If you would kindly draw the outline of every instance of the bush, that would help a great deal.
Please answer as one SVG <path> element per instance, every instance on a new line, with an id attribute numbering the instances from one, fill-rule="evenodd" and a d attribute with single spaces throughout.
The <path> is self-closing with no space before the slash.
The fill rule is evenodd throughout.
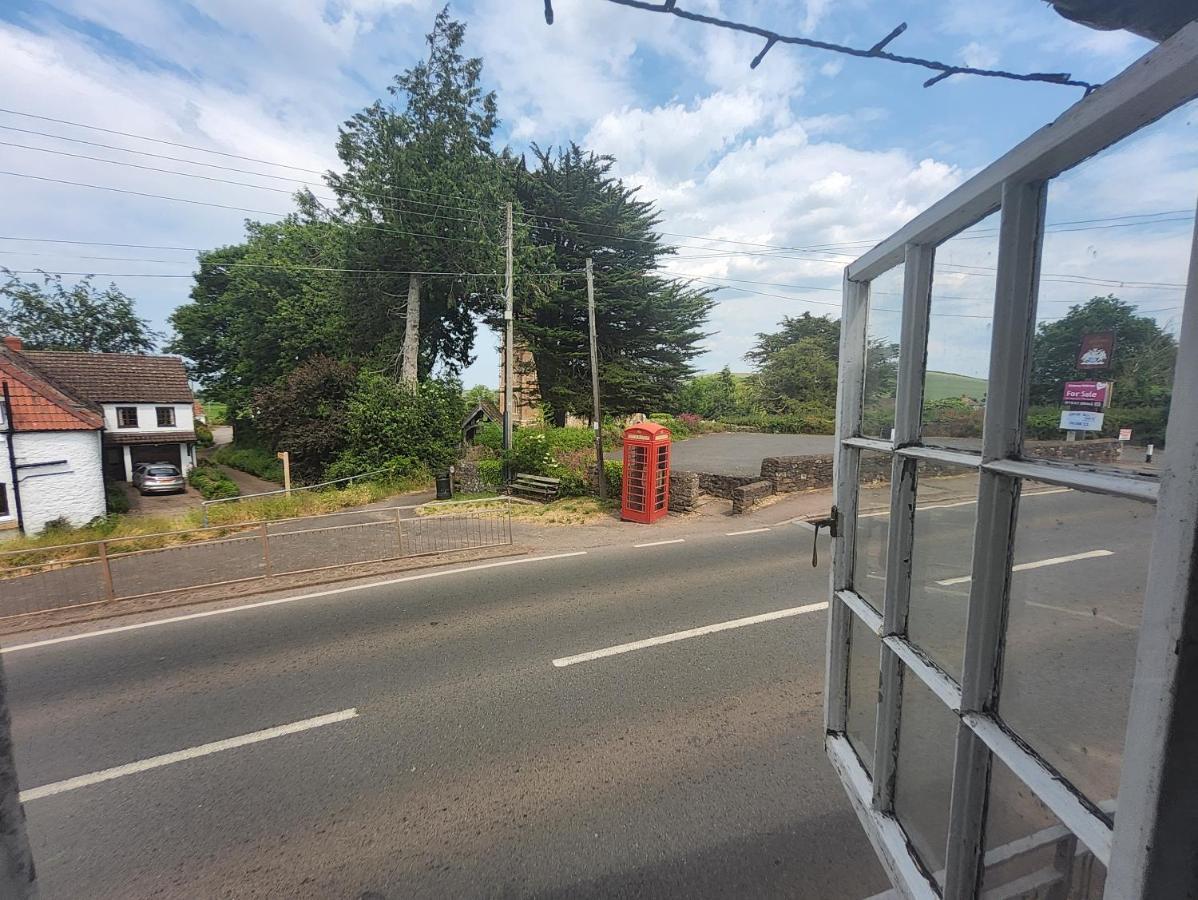
<path id="1" fill-rule="evenodd" d="M 240 446 L 235 443 L 218 447 L 209 457 L 213 461 L 252 474 L 260 478 L 282 484 L 283 480 L 283 463 L 270 451 L 260 447 Z"/>
<path id="2" fill-rule="evenodd" d="M 223 499 L 239 496 L 240 492 L 236 484 L 225 474 L 212 464 L 204 461 L 193 468 L 189 474 L 188 480 L 192 487 L 196 488 L 206 500 Z"/>
<path id="3" fill-rule="evenodd" d="M 762 413 L 750 416 L 734 417 L 725 420 L 726 424 L 749 427 L 755 430 L 768 433 L 803 434 L 834 434 L 835 428 L 834 411 L 806 412 L 785 415 Z"/>
<path id="4" fill-rule="evenodd" d="M 1134 442 L 1140 444 L 1153 443 L 1159 446 L 1164 446 L 1168 412 L 1167 407 L 1138 407 L 1126 408 L 1112 407 L 1105 411 L 1103 427 L 1100 437 L 1115 438 L 1121 428 L 1132 428 Z M 1054 406 L 1035 406 L 1030 408 L 1025 423 L 1025 435 L 1029 440 L 1063 440 L 1066 433 L 1059 428 L 1061 408 Z"/>
<path id="5" fill-rule="evenodd" d="M 618 501 L 621 495 L 622 487 L 622 462 L 611 460 L 605 460 L 604 465 L 604 472 L 607 482 L 607 491 L 609 499 L 614 499 Z"/>
<path id="6" fill-rule="evenodd" d="M 130 508 L 130 501 L 127 493 L 121 484 L 115 483 L 108 483 L 105 488 L 106 502 L 106 508 L 109 515 L 127 513 Z"/>
<path id="7" fill-rule="evenodd" d="M 477 465 L 479 476 L 483 483 L 490 487 L 495 488 L 501 487 L 504 483 L 504 468 L 502 460 L 496 459 L 485 459 L 479 461 Z"/>
<path id="8" fill-rule="evenodd" d="M 197 438 L 197 444 L 201 447 L 207 448 L 213 446 L 214 442 L 214 438 L 211 430 L 203 423 L 197 421 L 194 428 Z"/>

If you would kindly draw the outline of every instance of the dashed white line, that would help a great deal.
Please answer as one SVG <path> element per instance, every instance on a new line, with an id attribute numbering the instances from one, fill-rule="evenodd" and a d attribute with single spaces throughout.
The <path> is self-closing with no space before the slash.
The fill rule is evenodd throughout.
<path id="1" fill-rule="evenodd" d="M 685 542 L 685 538 L 680 538 L 676 539 L 664 540 L 637 544 L 632 545 L 635 548 L 644 548 L 660 546 L 672 544 L 676 544 Z"/>
<path id="2" fill-rule="evenodd" d="M 130 775 L 243 746 L 352 719 L 359 715 L 354 707 L 336 712 L 188 748 L 30 789 L 20 793 L 20 802 L 27 802 Z"/>
<path id="3" fill-rule="evenodd" d="M 769 532 L 771 527 L 760 527 L 758 528 L 725 533 L 725 536 L 736 536 L 754 534 Z"/>
<path id="4" fill-rule="evenodd" d="M 635 651 L 646 648 L 775 620 L 827 609 L 828 602 L 820 602 L 737 619 L 662 635 L 560 658 L 552 660 L 552 664 L 559 668 Z"/>
<path id="5" fill-rule="evenodd" d="M 1012 567 L 1012 571 L 1023 571 L 1089 559 L 1100 558 L 1113 555 L 1113 551 L 1102 549 L 1098 549 L 1080 553 L 1017 564 Z M 938 580 L 936 584 L 945 586 L 968 583 L 971 579 L 969 575 L 942 580 Z"/>
<path id="6" fill-rule="evenodd" d="M 0 648 L 0 655 L 57 644 L 76 641 L 110 634 L 154 627 L 278 605 L 405 583 L 494 568 L 533 563 L 586 555 L 586 550 L 538 556 L 503 560 L 470 566 L 438 570 L 360 585 L 356 585 L 262 601 L 236 606 L 170 617 L 8 646 Z"/>

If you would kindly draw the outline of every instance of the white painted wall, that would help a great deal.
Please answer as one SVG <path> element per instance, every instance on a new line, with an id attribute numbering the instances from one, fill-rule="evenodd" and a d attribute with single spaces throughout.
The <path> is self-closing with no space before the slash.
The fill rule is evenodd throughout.
<path id="1" fill-rule="evenodd" d="M 130 433 L 152 433 L 162 431 L 190 431 L 195 428 L 194 411 L 191 403 L 106 403 L 102 405 L 105 427 L 109 432 Z M 118 427 L 116 408 L 134 406 L 138 411 L 138 425 L 136 429 Z M 175 411 L 175 425 L 161 428 L 157 425 L 156 409 L 160 406 L 172 406 Z"/>
<path id="2" fill-rule="evenodd" d="M 48 521 L 61 517 L 65 518 L 73 525 L 81 525 L 106 513 L 100 431 L 82 430 L 54 432 L 18 432 L 12 436 L 17 465 L 32 463 L 66 460 L 58 465 L 18 470 L 25 532 L 30 535 L 40 532 Z M 0 434 L 0 480 L 7 485 L 10 512 L 15 516 L 16 506 L 6 438 Z"/>

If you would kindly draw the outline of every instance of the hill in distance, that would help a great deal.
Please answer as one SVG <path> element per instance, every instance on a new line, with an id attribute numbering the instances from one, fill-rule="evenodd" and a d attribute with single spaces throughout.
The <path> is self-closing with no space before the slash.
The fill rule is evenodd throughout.
<path id="1" fill-rule="evenodd" d="M 981 400 L 987 392 L 987 381 L 983 379 L 953 373 L 929 370 L 926 375 L 924 397 L 925 401 L 964 397 Z"/>

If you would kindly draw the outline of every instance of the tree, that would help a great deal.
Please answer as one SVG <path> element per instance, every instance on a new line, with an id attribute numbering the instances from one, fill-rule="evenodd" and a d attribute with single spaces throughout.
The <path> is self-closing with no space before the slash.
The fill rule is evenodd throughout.
<path id="1" fill-rule="evenodd" d="M 277 383 L 255 391 L 252 406 L 256 431 L 266 440 L 270 450 L 289 451 L 292 474 L 301 482 L 316 483 L 344 447 L 346 440 L 348 402 L 357 382 L 357 367 L 319 354 L 308 358 Z"/>
<path id="2" fill-rule="evenodd" d="M 1112 295 L 1092 298 L 1083 305 L 1071 307 L 1068 313 L 1057 321 L 1039 323 L 1033 347 L 1032 373 L 1030 399 L 1033 404 L 1060 404 L 1065 381 L 1097 379 L 1114 382 L 1113 403 L 1119 407 L 1167 406 L 1170 400 L 1173 373 L 1177 350 L 1176 340 L 1162 329 L 1152 318 L 1137 314 L 1134 306 Z M 1115 348 L 1110 368 L 1102 371 L 1082 370 L 1077 367 L 1077 353 L 1084 333 L 1115 332 Z"/>
<path id="3" fill-rule="evenodd" d="M 255 391 L 277 382 L 303 361 L 317 355 L 339 357 L 347 355 L 346 320 L 342 303 L 343 279 L 355 276 L 333 270 L 344 268 L 344 234 L 336 224 L 304 221 L 296 215 L 275 223 L 246 222 L 247 241 L 201 254 L 190 302 L 177 308 L 169 319 L 176 333 L 168 348 L 188 358 L 190 374 L 203 386 L 206 396 L 229 404 L 234 416 L 245 412 Z"/>
<path id="4" fill-rule="evenodd" d="M 90 275 L 69 288 L 64 285 L 60 276 L 42 272 L 42 284 L 23 281 L 6 268 L 0 268 L 8 280 L 0 289 L 0 297 L 7 301 L 8 309 L 0 308 L 0 330 L 21 337 L 28 349 L 100 352 L 147 353 L 153 351 L 162 335 L 149 327 L 148 321 L 136 315 L 133 300 L 113 284 L 102 290 L 94 287 Z"/>
<path id="5" fill-rule="evenodd" d="M 354 268 L 395 271 L 348 281 L 347 302 L 354 349 L 391 358 L 404 381 L 413 382 L 432 371 L 437 362 L 453 373 L 470 363 L 475 330 L 473 315 L 491 306 L 501 286 L 493 275 L 419 273 L 493 273 L 502 271 L 501 208 L 508 194 L 490 143 L 498 122 L 494 92 L 484 94 L 481 87 L 482 59 L 463 57 L 465 25 L 450 18 L 446 7 L 438 15 L 428 39 L 429 57 L 396 77 L 388 92 L 400 105 L 377 101 L 341 126 L 337 149 L 344 171 L 325 175 L 338 200 L 337 214 L 349 229 L 349 265 Z"/>
<path id="6" fill-rule="evenodd" d="M 720 420 L 749 415 L 759 410 L 746 385 L 741 381 L 726 366 L 718 373 L 697 375 L 685 381 L 679 388 L 675 405 L 678 411 L 697 414 L 708 419 Z"/>
<path id="7" fill-rule="evenodd" d="M 473 407 L 485 401 L 495 404 L 498 404 L 498 390 L 482 385 L 476 385 L 463 393 L 463 398 L 468 407 Z"/>
<path id="8" fill-rule="evenodd" d="M 573 274 L 550 282 L 522 279 L 519 283 L 516 330 L 534 358 L 539 393 L 554 424 L 563 425 L 568 414 L 590 415 L 592 402 L 585 279 L 579 276 L 588 257 L 593 258 L 597 338 L 601 371 L 600 386 L 602 407 L 613 414 L 652 410 L 670 399 L 693 370 L 691 362 L 702 350 L 703 328 L 713 304 L 710 293 L 656 274 L 661 258 L 672 252 L 653 229 L 659 221 L 653 203 L 636 198 L 637 191 L 610 174 L 615 159 L 586 152 L 574 143 L 555 152 L 532 145 L 536 167 L 530 170 L 525 159 L 514 161 L 513 176 L 517 197 L 530 222 L 530 241 L 547 251 L 551 270 Z"/>

